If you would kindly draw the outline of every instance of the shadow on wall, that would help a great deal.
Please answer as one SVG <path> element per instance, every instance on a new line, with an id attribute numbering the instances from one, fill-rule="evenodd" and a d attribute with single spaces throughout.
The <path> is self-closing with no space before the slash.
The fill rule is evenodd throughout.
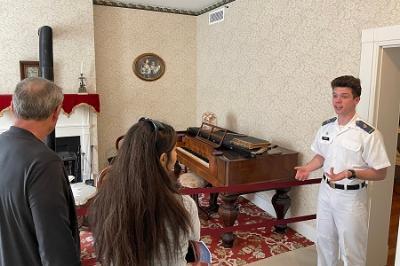
<path id="1" fill-rule="evenodd" d="M 237 120 L 236 116 L 232 112 L 228 112 L 226 118 L 226 125 L 227 126 L 223 127 L 234 131 L 237 130 L 238 126 L 237 128 Z"/>

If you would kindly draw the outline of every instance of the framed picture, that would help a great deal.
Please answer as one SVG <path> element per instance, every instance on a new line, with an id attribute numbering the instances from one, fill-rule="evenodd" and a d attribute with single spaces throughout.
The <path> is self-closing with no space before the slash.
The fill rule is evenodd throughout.
<path id="1" fill-rule="evenodd" d="M 39 61 L 19 61 L 20 65 L 20 76 L 21 80 L 22 80 L 29 77 L 39 77 L 40 75 Z"/>
<path id="2" fill-rule="evenodd" d="M 151 53 L 145 53 L 140 55 L 134 60 L 133 65 L 132 67 L 135 74 L 137 76 L 141 79 L 147 81 L 153 81 L 158 79 L 164 74 L 165 70 L 165 64 L 162 58 L 155 54 Z"/>

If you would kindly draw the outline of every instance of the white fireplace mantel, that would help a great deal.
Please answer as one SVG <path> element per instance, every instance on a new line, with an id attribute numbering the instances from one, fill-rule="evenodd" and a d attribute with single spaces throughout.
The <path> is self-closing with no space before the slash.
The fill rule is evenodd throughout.
<path id="1" fill-rule="evenodd" d="M 92 131 L 96 129 L 96 123 L 91 117 L 91 108 L 85 105 L 81 105 L 73 110 L 73 111 L 68 117 L 65 113 L 61 113 L 55 129 L 56 138 L 63 137 L 69 137 L 78 136 L 80 137 L 81 153 L 81 168 L 82 180 L 89 179 L 93 174 L 97 174 L 97 163 L 94 163 L 97 158 L 97 151 L 95 141 L 91 137 L 97 133 Z M 6 110 L 0 118 L 0 134 L 9 129 L 9 128 L 13 123 L 12 113 Z"/>

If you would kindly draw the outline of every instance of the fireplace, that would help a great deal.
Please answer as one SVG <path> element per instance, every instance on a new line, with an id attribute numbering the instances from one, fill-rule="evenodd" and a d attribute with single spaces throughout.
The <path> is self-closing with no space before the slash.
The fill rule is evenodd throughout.
<path id="1" fill-rule="evenodd" d="M 73 114 L 69 116 L 62 114 L 59 118 L 56 128 L 56 151 L 63 160 L 67 171 L 69 171 L 75 176 L 77 181 L 83 181 L 91 178 L 93 173 L 97 173 L 96 169 L 97 165 L 93 165 L 93 156 L 98 156 L 95 154 L 94 146 L 91 139 L 91 124 L 92 124 L 89 107 L 83 106 L 79 108 L 75 109 Z"/>
<path id="2" fill-rule="evenodd" d="M 73 136 L 71 137 L 64 137 L 56 138 L 56 152 L 61 159 L 63 160 L 66 171 L 68 175 L 72 175 L 76 178 L 73 182 L 81 182 L 82 180 L 81 157 L 82 159 L 80 140 L 80 136 Z M 83 152 L 83 157 L 85 155 Z"/>
<path id="3" fill-rule="evenodd" d="M 97 119 L 95 111 L 100 112 L 99 94 L 93 94 L 79 95 L 75 94 L 64 94 L 63 111 L 60 115 L 55 129 L 56 138 L 61 146 L 64 138 L 70 138 L 74 139 L 75 146 L 79 145 L 79 153 L 77 147 L 69 148 L 58 148 L 59 152 L 63 152 L 61 155 L 68 172 L 83 181 L 90 179 L 98 174 L 97 151 Z M 0 134 L 8 129 L 13 123 L 13 119 L 11 113 L 6 111 L 10 104 L 12 96 L 10 93 L 5 95 L 0 95 Z M 79 144 L 76 144 L 79 140 Z"/>

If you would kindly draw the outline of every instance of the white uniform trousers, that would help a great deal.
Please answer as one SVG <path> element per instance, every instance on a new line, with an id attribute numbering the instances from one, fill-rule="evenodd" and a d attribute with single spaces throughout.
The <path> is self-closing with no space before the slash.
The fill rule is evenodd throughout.
<path id="1" fill-rule="evenodd" d="M 345 266 L 366 266 L 366 261 L 368 224 L 367 191 L 366 187 L 356 190 L 343 190 L 332 188 L 323 180 L 320 186 L 318 199 L 317 220 L 317 238 L 318 266 L 336 266 L 339 258 L 339 254 Z"/>

